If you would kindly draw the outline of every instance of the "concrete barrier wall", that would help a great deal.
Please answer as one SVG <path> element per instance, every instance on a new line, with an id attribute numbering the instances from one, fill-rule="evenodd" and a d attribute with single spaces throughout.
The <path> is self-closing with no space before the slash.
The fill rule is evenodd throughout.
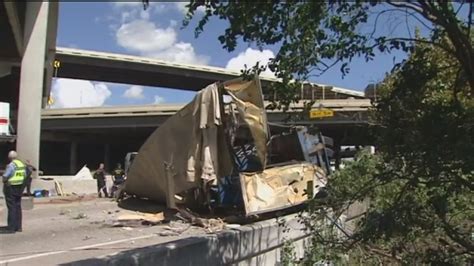
<path id="1" fill-rule="evenodd" d="M 279 265 L 281 261 L 281 250 L 286 240 L 293 243 L 297 257 L 303 257 L 308 236 L 297 219 L 295 214 L 287 217 L 288 232 L 284 232 L 284 228 L 278 225 L 275 219 L 265 221 L 243 226 L 237 229 L 233 229 L 211 235 L 191 237 L 162 244 L 117 253 L 112 255 L 75 262 L 71 265 Z"/>
<path id="2" fill-rule="evenodd" d="M 55 189 L 54 181 L 44 180 L 44 178 L 52 178 L 62 184 L 63 192 L 67 194 L 75 194 L 79 195 L 88 194 L 93 194 L 97 193 L 97 181 L 94 179 L 74 179 L 74 176 L 43 176 L 42 178 L 34 179 L 32 183 L 32 190 L 37 189 Z M 113 183 L 111 176 L 106 176 L 106 185 L 109 191 Z"/>
<path id="3" fill-rule="evenodd" d="M 54 179 L 62 184 L 63 192 L 67 194 L 75 194 L 80 195 L 89 194 L 93 194 L 97 193 L 97 183 L 95 179 L 74 179 L 74 176 L 42 176 L 39 178 L 33 178 L 32 183 L 31 189 L 33 193 L 34 190 L 42 190 L 55 191 L 55 186 Z M 107 176 L 106 180 L 106 184 L 109 191 L 113 183 L 111 177 Z M 4 183 L 0 182 L 0 197 L 3 197 L 3 184 Z M 53 179 L 51 180 L 44 180 L 46 179 Z"/>

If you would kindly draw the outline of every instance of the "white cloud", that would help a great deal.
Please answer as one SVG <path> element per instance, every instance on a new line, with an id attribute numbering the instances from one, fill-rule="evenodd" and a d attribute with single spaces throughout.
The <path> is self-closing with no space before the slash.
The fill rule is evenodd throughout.
<path id="1" fill-rule="evenodd" d="M 157 28 L 154 23 L 146 20 L 135 20 L 133 21 L 122 25 L 118 30 L 116 34 L 117 41 L 119 45 L 130 50 L 144 53 L 148 53 L 166 49 L 172 46 L 176 41 L 177 35 L 174 29 L 170 27 L 166 28 Z"/>
<path id="2" fill-rule="evenodd" d="M 182 13 L 185 14 L 186 14 L 188 10 L 189 9 L 185 6 L 188 5 L 188 2 L 175 2 L 173 3 L 175 8 Z"/>
<path id="3" fill-rule="evenodd" d="M 226 65 L 226 69 L 239 71 L 245 68 L 245 64 L 249 68 L 253 67 L 258 61 L 261 66 L 267 65 L 272 57 L 273 59 L 275 55 L 274 55 L 273 51 L 266 49 L 262 50 L 262 51 L 250 48 L 248 48 L 243 52 L 239 53 L 236 57 L 231 58 Z M 274 74 L 271 70 L 267 68 L 263 73 L 274 76 Z"/>
<path id="4" fill-rule="evenodd" d="M 154 100 L 153 104 L 158 104 L 163 103 L 165 102 L 165 98 L 162 97 L 158 95 L 155 95 L 154 98 Z"/>
<path id="5" fill-rule="evenodd" d="M 196 64 L 207 64 L 209 61 L 209 57 L 197 54 L 190 43 L 182 42 L 178 42 L 176 29 L 174 28 L 173 24 L 165 28 L 161 28 L 151 21 L 144 19 L 137 19 L 127 23 L 123 23 L 117 31 L 116 34 L 117 43 L 124 48 L 130 51 L 136 52 L 143 56 L 151 57 L 174 62 Z"/>
<path id="6" fill-rule="evenodd" d="M 176 20 L 171 19 L 169 22 L 170 27 L 174 28 L 175 27 L 179 24 L 178 23 Z"/>
<path id="7" fill-rule="evenodd" d="M 104 103 L 112 94 L 105 83 L 99 82 L 93 82 L 84 80 L 66 79 L 60 78 L 54 80 L 52 92 L 54 103 L 52 107 L 55 108 L 66 108 L 89 107 L 102 106 Z"/>
<path id="8" fill-rule="evenodd" d="M 140 12 L 140 18 L 143 19 L 148 20 L 150 18 L 150 14 L 149 11 L 146 11 L 144 10 Z"/>
<path id="9" fill-rule="evenodd" d="M 196 53 L 191 43 L 183 42 L 178 39 L 178 31 L 179 23 L 175 20 L 170 20 L 168 26 L 158 25 L 151 19 L 171 12 L 186 13 L 186 2 L 151 2 L 147 10 L 143 10 L 140 2 L 117 2 L 112 3 L 115 16 L 114 22 L 109 25 L 115 36 L 118 45 L 133 53 L 143 56 L 181 63 L 198 64 L 208 64 L 210 58 Z M 200 8 L 199 13 L 204 9 Z"/>
<path id="10" fill-rule="evenodd" d="M 189 8 L 185 6 L 189 4 L 189 2 L 184 1 L 186 2 L 173 2 L 175 8 L 183 14 L 187 14 L 188 9 Z M 204 13 L 205 11 L 205 7 L 202 5 L 200 5 L 195 11 L 195 13 Z"/>
<path id="11" fill-rule="evenodd" d="M 153 5 L 150 5 L 146 10 L 143 8 L 143 4 L 140 0 L 136 2 L 112 2 L 111 4 L 113 7 L 114 11 L 120 14 L 120 16 L 114 16 L 116 17 L 114 18 L 120 17 L 121 22 L 123 23 L 128 22 L 134 19 L 139 18 L 147 20 L 150 18 L 150 12 L 154 11 Z"/>
<path id="12" fill-rule="evenodd" d="M 153 10 L 155 13 L 160 14 L 171 12 L 178 12 L 183 15 L 187 14 L 188 8 L 185 6 L 189 4 L 189 2 L 187 1 L 179 1 L 175 2 L 151 2 L 149 8 Z M 196 9 L 196 13 L 201 12 L 199 13 L 204 13 L 206 7 L 200 6 Z"/>
<path id="13" fill-rule="evenodd" d="M 143 91 L 143 87 L 138 85 L 133 85 L 123 93 L 122 97 L 132 99 L 142 99 L 144 98 Z"/>
<path id="14" fill-rule="evenodd" d="M 199 6 L 196 10 L 198 11 L 196 12 L 205 13 L 206 9 L 205 7 L 201 5 L 202 6 Z"/>
<path id="15" fill-rule="evenodd" d="M 209 57 L 201 55 L 196 54 L 193 46 L 189 43 L 182 42 L 175 43 L 166 49 L 156 51 L 148 54 L 148 56 L 161 59 L 168 61 L 174 62 L 194 64 L 201 65 L 206 65 L 209 61 Z"/>

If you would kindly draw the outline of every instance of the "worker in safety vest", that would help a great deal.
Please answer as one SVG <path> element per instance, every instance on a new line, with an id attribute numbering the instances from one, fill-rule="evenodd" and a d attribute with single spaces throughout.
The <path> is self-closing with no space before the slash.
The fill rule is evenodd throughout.
<path id="1" fill-rule="evenodd" d="M 97 180 L 97 183 L 98 197 L 101 198 L 103 193 L 105 197 L 108 197 L 108 193 L 106 183 L 106 174 L 105 167 L 103 163 L 101 163 L 100 162 L 99 167 L 95 172 L 93 176 L 93 178 Z"/>
<path id="2" fill-rule="evenodd" d="M 120 163 L 118 163 L 112 174 L 113 184 L 111 191 L 110 198 L 114 197 L 116 193 L 120 188 L 120 186 L 124 183 L 125 179 L 125 173 Z"/>
<path id="3" fill-rule="evenodd" d="M 28 174 L 26 165 L 21 161 L 17 159 L 17 153 L 14 151 L 10 151 L 8 155 L 10 162 L 7 166 L 2 178 L 3 182 L 3 189 L 7 207 L 8 211 L 8 225 L 5 231 L 8 233 L 22 232 L 22 220 L 21 199 L 24 187 L 24 183 L 26 178 Z"/>

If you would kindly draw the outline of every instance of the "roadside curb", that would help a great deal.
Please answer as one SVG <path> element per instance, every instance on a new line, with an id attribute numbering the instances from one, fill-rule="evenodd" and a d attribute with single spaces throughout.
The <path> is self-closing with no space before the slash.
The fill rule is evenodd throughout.
<path id="1" fill-rule="evenodd" d="M 222 265 L 244 263 L 260 264 L 258 262 L 271 262 L 278 263 L 280 259 L 279 251 L 286 239 L 294 243 L 297 253 L 301 255 L 304 250 L 304 241 L 308 234 L 302 229 L 302 225 L 297 220 L 294 214 L 287 221 L 289 231 L 285 232 L 283 227 L 279 226 L 276 219 L 272 219 L 210 235 L 191 237 L 169 242 L 121 252 L 106 256 L 93 258 L 65 264 L 62 265 L 169 265 Z"/>

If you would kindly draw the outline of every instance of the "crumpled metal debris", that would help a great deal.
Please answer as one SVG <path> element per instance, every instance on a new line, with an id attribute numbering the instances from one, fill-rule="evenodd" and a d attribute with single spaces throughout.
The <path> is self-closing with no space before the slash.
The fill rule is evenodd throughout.
<path id="1" fill-rule="evenodd" d="M 240 79 L 223 83 L 211 84 L 199 92 L 192 102 L 187 105 L 171 117 L 154 132 L 141 147 L 128 173 L 125 189 L 127 193 L 161 202 L 166 202 L 167 193 L 179 194 L 192 188 L 197 188 L 203 179 L 207 183 L 215 184 L 218 177 L 230 175 L 234 165 L 230 147 L 226 137 L 223 116 L 223 104 L 221 99 L 222 93 L 218 90 L 222 90 L 230 95 L 234 100 L 243 123 L 247 125 L 255 141 L 258 155 L 264 166 L 266 161 L 267 121 L 259 79 L 255 79 L 248 82 Z M 172 178 L 172 184 L 170 189 L 167 177 Z"/>
<path id="2" fill-rule="evenodd" d="M 238 79 L 226 82 L 211 84 L 199 92 L 192 102 L 172 116 L 156 130 L 141 147 L 131 166 L 125 185 L 126 193 L 164 203 L 171 209 L 179 209 L 183 207 L 204 207 L 211 211 L 216 206 L 245 207 L 245 216 L 278 210 L 300 204 L 314 196 L 319 189 L 325 185 L 326 175 L 330 174 L 329 162 L 324 142 L 321 137 L 310 133 L 306 127 L 283 127 L 277 130 L 275 125 L 268 124 L 260 81 L 257 76 L 252 80 Z M 208 229 L 212 232 L 222 230 L 224 223 L 219 219 L 212 220 L 185 215 L 180 211 L 180 215 L 191 223 Z M 272 135 L 270 139 L 270 126 L 272 126 Z M 225 102 L 224 96 L 231 100 Z"/>
<path id="3" fill-rule="evenodd" d="M 225 224 L 226 224 L 222 219 L 218 218 L 217 219 L 211 218 L 208 219 L 199 217 L 188 210 L 180 209 L 178 209 L 178 214 L 177 212 L 176 217 L 186 222 L 188 222 L 193 225 L 195 225 L 201 227 L 205 229 L 207 233 L 213 233 L 221 231 L 225 228 Z"/>
<path id="4" fill-rule="evenodd" d="M 71 218 L 73 219 L 77 219 L 76 220 L 80 219 L 84 219 L 88 217 L 85 213 L 79 213 L 75 216 Z"/>
<path id="5" fill-rule="evenodd" d="M 162 228 L 165 229 L 157 234 L 161 235 L 159 236 L 176 236 L 180 235 L 186 231 L 191 227 L 191 224 L 181 222 L 177 221 L 170 221 L 169 225 Z"/>
<path id="6" fill-rule="evenodd" d="M 264 211 L 280 209 L 293 206 L 302 203 L 313 195 L 308 196 L 309 190 L 313 188 L 320 188 L 325 186 L 326 182 L 325 174 L 322 169 L 310 163 L 305 162 L 301 163 L 279 166 L 270 168 L 258 173 L 241 173 L 242 187 L 242 193 L 247 215 L 254 214 Z"/>
<path id="7" fill-rule="evenodd" d="M 145 213 L 136 212 L 132 213 L 126 213 L 119 216 L 115 219 L 112 225 L 114 227 L 138 227 L 143 225 L 147 225 L 147 226 L 160 224 L 164 222 L 165 220 L 164 214 L 161 212 L 153 214 L 151 213 Z"/>

